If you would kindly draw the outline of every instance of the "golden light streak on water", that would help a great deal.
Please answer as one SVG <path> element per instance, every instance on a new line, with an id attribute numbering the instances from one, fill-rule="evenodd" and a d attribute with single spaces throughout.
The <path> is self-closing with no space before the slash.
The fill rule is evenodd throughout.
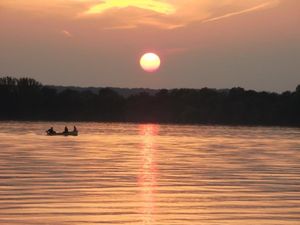
<path id="1" fill-rule="evenodd" d="M 46 137 L 43 131 L 52 125 L 58 130 L 62 130 L 66 123 L 32 123 L 0 122 L 0 225 L 94 225 L 98 224 L 139 225 L 272 225 L 300 225 L 300 129 L 271 127 L 235 127 L 119 124 L 85 123 L 76 124 L 80 131 L 80 137 Z"/>
<path id="2" fill-rule="evenodd" d="M 149 124 L 140 126 L 140 131 L 143 138 L 142 148 L 143 156 L 142 171 L 139 178 L 139 186 L 141 187 L 143 203 L 143 225 L 150 225 L 155 223 L 154 212 L 155 214 L 155 198 L 154 193 L 156 189 L 156 177 L 158 173 L 156 168 L 155 159 L 155 137 L 158 133 L 158 125 Z"/>

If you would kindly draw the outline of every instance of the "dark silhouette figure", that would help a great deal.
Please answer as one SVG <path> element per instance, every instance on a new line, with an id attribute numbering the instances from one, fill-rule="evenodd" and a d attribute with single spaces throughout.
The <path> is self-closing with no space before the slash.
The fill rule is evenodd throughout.
<path id="1" fill-rule="evenodd" d="M 73 132 L 78 132 L 77 128 L 78 127 L 74 126 Z"/>
<path id="2" fill-rule="evenodd" d="M 67 127 L 68 126 L 65 126 L 63 134 L 64 133 L 68 133 L 69 131 Z"/>
<path id="3" fill-rule="evenodd" d="M 47 134 L 51 135 L 56 134 L 56 133 L 53 128 L 52 126 L 51 128 L 46 131 L 47 133 Z"/>

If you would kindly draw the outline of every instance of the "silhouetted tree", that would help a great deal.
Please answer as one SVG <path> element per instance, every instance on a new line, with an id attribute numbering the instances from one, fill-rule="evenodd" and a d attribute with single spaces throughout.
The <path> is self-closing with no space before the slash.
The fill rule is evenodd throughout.
<path id="1" fill-rule="evenodd" d="M 226 90 L 220 90 L 205 88 L 199 90 L 195 89 L 180 89 L 168 90 L 164 89 L 157 92 L 154 96 L 147 93 L 138 93 L 125 98 L 110 88 L 102 88 L 96 93 L 89 91 L 80 91 L 68 89 L 61 91 L 52 87 L 44 86 L 36 80 L 29 78 L 22 78 L 18 79 L 10 77 L 0 78 L 0 100 L 1 104 L 0 119 L 5 120 L 10 119 L 19 120 L 73 120 L 96 121 L 116 121 L 139 122 L 187 123 L 218 124 L 270 125 L 281 125 L 300 126 L 300 84 L 294 92 L 287 91 L 281 94 L 265 92 L 258 92 L 251 90 L 245 90 L 239 87 Z"/>
<path id="2" fill-rule="evenodd" d="M 300 93 L 300 86 L 299 84 L 296 88 L 296 93 Z"/>

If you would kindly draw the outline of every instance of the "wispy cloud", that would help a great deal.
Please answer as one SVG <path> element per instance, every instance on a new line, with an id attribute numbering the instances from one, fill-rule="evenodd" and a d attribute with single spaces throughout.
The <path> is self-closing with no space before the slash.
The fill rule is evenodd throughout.
<path id="1" fill-rule="evenodd" d="M 279 1 L 277 0 L 274 1 L 266 2 L 253 7 L 249 8 L 243 10 L 230 13 L 228 13 L 224 15 L 207 19 L 207 20 L 202 21 L 203 23 L 215 21 L 225 19 L 231 17 L 240 15 L 250 13 L 252 12 L 261 10 L 267 8 L 271 6 L 273 6 L 279 3 Z"/>
<path id="2" fill-rule="evenodd" d="M 94 20 L 101 24 L 102 29 L 130 29 L 142 26 L 148 26 L 157 27 L 163 29 L 173 29 L 185 26 L 194 22 L 211 22 L 237 16 L 244 14 L 267 9 L 272 6 L 278 5 L 283 0 L 220 0 L 216 1 L 212 0 L 126 0 L 54 0 L 50 1 L 30 0 L 1 0 L 0 7 L 22 9 L 36 13 L 49 16 L 51 13 L 56 16 L 63 16 L 79 20 Z"/>
<path id="3" fill-rule="evenodd" d="M 90 17 L 102 19 L 109 18 L 114 15 L 113 22 L 115 24 L 110 24 L 104 29 L 127 29 L 144 25 L 148 25 L 165 29 L 173 29 L 185 26 L 193 22 L 210 22 L 240 15 L 266 9 L 270 7 L 278 4 L 281 0 L 221 0 L 217 1 L 205 0 L 184 0 L 180 1 L 172 0 L 142 0 L 138 1 L 134 0 L 105 0 L 101 3 L 93 5 L 81 15 L 83 15 L 88 18 Z"/>
<path id="4" fill-rule="evenodd" d="M 63 36 L 67 37 L 68 38 L 72 38 L 73 36 L 70 32 L 66 30 L 62 30 L 61 32 Z"/>
<path id="5" fill-rule="evenodd" d="M 121 9 L 130 7 L 134 7 L 146 10 L 148 10 L 167 15 L 172 14 L 176 12 L 175 5 L 168 3 L 160 1 L 154 0 L 138 0 L 140 1 L 132 0 L 121 0 L 123 1 L 117 0 L 104 0 L 103 2 L 95 5 L 89 8 L 84 14 L 90 15 L 103 13 L 111 9 L 116 9 L 114 8 Z"/>

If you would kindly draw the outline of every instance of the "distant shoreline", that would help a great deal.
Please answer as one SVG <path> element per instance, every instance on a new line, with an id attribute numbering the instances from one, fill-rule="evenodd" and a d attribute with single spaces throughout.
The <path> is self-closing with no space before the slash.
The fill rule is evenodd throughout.
<path id="1" fill-rule="evenodd" d="M 229 124 L 223 123 L 225 124 L 220 124 L 214 123 L 216 124 L 202 123 L 174 123 L 152 122 L 148 121 L 150 122 L 143 121 L 139 122 L 121 121 L 102 121 L 80 120 L 76 121 L 68 120 L 6 120 L 0 119 L 0 123 L 49 123 L 49 126 L 58 123 L 68 124 L 75 125 L 82 123 L 89 123 L 110 124 L 128 124 L 139 125 L 148 124 L 163 125 L 184 126 L 196 126 L 203 127 L 208 126 L 208 127 L 212 126 L 229 127 L 247 127 L 252 128 L 250 127 L 257 128 L 255 127 L 274 128 L 299 128 L 300 130 L 300 125 L 288 125 L 268 124 L 270 125 L 262 124 Z"/>
<path id="2" fill-rule="evenodd" d="M 258 92 L 252 90 L 248 90 L 238 87 L 220 90 L 207 88 L 197 89 L 176 89 L 170 90 L 164 89 L 151 93 L 146 92 L 141 89 L 132 94 L 128 93 L 123 95 L 110 88 L 101 88 L 97 90 L 84 90 L 65 89 L 61 90 L 43 85 L 34 79 L 28 78 L 20 78 L 4 77 L 0 79 L 0 121 L 67 121 L 145 123 L 172 124 L 213 125 L 242 126 L 270 126 L 293 127 L 300 127 L 300 84 L 294 92 L 288 91 L 282 93 Z"/>

